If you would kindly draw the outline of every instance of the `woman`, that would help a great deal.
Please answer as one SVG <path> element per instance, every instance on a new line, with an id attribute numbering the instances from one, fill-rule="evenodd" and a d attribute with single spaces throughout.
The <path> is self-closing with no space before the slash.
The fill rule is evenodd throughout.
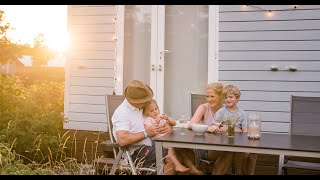
<path id="1" fill-rule="evenodd" d="M 202 157 L 200 158 L 215 161 L 215 164 L 213 169 L 212 174 L 219 175 L 226 174 L 230 168 L 233 160 L 236 164 L 236 174 L 242 174 L 253 175 L 255 168 L 257 156 L 251 153 L 244 158 L 241 153 L 228 152 L 222 151 L 212 151 L 200 150 Z M 191 129 L 193 123 L 201 123 L 205 124 L 209 126 L 208 131 L 211 132 L 215 131 L 216 127 L 215 125 L 212 125 L 211 121 L 214 115 L 219 109 L 223 107 L 223 103 L 224 97 L 222 96 L 223 88 L 223 83 L 216 82 L 208 85 L 205 92 L 207 100 L 207 103 L 202 104 L 198 107 L 189 124 L 187 128 Z M 237 164 L 241 164 L 240 166 Z"/>
<path id="2" fill-rule="evenodd" d="M 189 123 L 188 128 L 191 129 L 192 125 L 192 124 L 199 123 L 205 124 L 209 126 L 208 131 L 212 128 L 211 124 L 212 125 L 211 121 L 214 115 L 219 109 L 223 107 L 223 97 L 222 99 L 223 84 L 219 82 L 216 82 L 212 83 L 207 86 L 205 94 L 206 94 L 207 103 L 201 104 L 197 109 L 195 113 Z M 230 168 L 233 158 L 233 154 L 232 152 L 200 150 L 200 154 L 201 158 L 215 161 L 215 165 L 212 172 L 213 174 L 218 175 L 226 174 L 227 172 Z"/>

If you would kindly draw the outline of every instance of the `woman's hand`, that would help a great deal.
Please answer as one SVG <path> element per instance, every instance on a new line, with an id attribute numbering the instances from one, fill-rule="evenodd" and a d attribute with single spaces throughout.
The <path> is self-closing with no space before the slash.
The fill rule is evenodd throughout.
<path id="1" fill-rule="evenodd" d="M 222 132 L 222 131 L 217 125 L 213 125 L 207 128 L 209 129 L 206 131 L 211 132 L 216 132 L 214 133 Z"/>

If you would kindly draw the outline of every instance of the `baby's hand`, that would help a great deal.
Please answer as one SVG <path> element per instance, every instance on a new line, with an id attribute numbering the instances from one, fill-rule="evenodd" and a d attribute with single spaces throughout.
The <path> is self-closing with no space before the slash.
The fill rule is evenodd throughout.
<path id="1" fill-rule="evenodd" d="M 161 117 L 159 115 L 158 118 L 157 116 L 155 120 L 157 124 L 159 124 L 161 120 Z"/>
<path id="2" fill-rule="evenodd" d="M 160 117 L 163 119 L 168 120 L 168 118 L 167 114 L 163 113 Z"/>

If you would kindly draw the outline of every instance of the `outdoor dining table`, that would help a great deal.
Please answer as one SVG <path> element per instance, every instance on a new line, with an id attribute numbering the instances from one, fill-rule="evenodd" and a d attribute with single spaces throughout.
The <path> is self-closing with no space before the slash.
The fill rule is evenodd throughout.
<path id="1" fill-rule="evenodd" d="M 163 166 L 162 147 L 172 147 L 196 149 L 201 149 L 225 151 L 240 152 L 267 154 L 279 155 L 279 160 L 278 175 L 282 174 L 282 166 L 284 162 L 284 155 L 294 156 L 311 157 L 320 158 L 320 141 L 319 137 L 315 136 L 294 135 L 286 134 L 280 134 L 262 133 L 260 140 L 249 140 L 246 133 L 242 132 L 242 133 L 237 132 L 234 137 L 228 137 L 226 133 L 206 133 L 203 135 L 197 135 L 191 130 L 187 130 L 184 135 L 181 135 L 178 130 L 174 130 L 173 132 L 161 137 L 154 139 L 156 150 L 156 156 L 157 174 L 162 175 L 163 173 Z"/>

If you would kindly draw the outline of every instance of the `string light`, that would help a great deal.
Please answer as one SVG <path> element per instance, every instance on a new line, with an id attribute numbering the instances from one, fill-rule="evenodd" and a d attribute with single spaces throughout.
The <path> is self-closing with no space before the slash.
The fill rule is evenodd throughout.
<path id="1" fill-rule="evenodd" d="M 117 46 L 116 42 L 117 44 L 117 39 L 116 35 L 117 35 L 116 33 L 118 32 L 117 28 L 118 24 L 117 21 L 117 17 L 115 17 L 114 16 L 113 21 L 115 24 L 115 36 L 113 36 L 113 40 L 115 45 L 114 47 L 115 47 L 114 53 L 115 51 L 115 56 L 114 67 L 113 65 L 114 69 L 114 82 L 113 95 L 115 95 L 116 94 L 115 89 L 116 84 L 117 80 Z M 118 11 L 118 7 L 119 6 L 115 5 L 115 15 L 117 15 Z"/>
<path id="2" fill-rule="evenodd" d="M 278 9 L 270 10 L 272 9 L 267 9 L 260 7 L 252 5 L 243 5 L 243 7 L 247 8 L 249 6 L 253 8 L 258 9 L 262 11 L 265 11 L 268 17 L 269 15 L 269 17 L 273 16 L 273 11 L 284 11 L 295 10 L 300 7 L 302 6 L 300 5 L 293 5 L 292 8 Z"/>

